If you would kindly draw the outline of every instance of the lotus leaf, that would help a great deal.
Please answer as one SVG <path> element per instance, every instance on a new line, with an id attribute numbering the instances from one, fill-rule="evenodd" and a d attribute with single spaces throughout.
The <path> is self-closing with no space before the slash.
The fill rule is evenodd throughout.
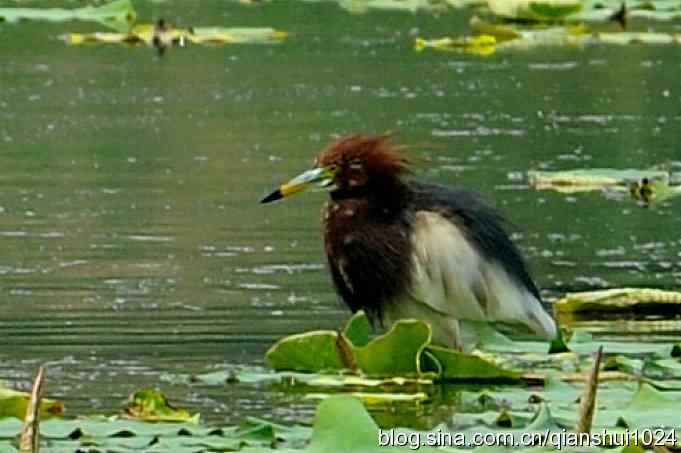
<path id="1" fill-rule="evenodd" d="M 258 372 L 243 370 L 238 372 L 230 371 L 219 371 L 193 376 L 191 381 L 213 386 L 223 386 L 226 382 L 257 383 L 275 383 L 284 382 L 290 384 L 302 384 L 312 387 L 325 387 L 329 388 L 350 387 L 406 387 L 418 385 L 429 385 L 433 383 L 431 379 L 396 377 L 374 378 L 355 375 L 329 374 L 321 374 L 305 372 Z"/>
<path id="2" fill-rule="evenodd" d="M 187 410 L 173 407 L 162 392 L 154 389 L 143 389 L 130 395 L 126 413 L 129 417 L 141 420 L 150 421 L 177 421 L 198 423 L 201 414 L 191 415 Z"/>
<path id="3" fill-rule="evenodd" d="M 353 315 L 347 323 L 345 328 L 344 333 L 348 340 L 354 345 L 358 347 L 364 346 L 369 343 L 370 340 L 371 326 L 368 319 L 363 311 L 359 311 Z"/>
<path id="4" fill-rule="evenodd" d="M 442 50 L 460 52 L 474 54 L 482 56 L 490 55 L 495 51 L 497 42 L 495 37 L 489 35 L 483 34 L 478 36 L 457 38 L 445 38 L 429 40 L 421 38 L 417 38 L 415 42 L 415 50 L 420 51 L 426 48 L 432 48 Z"/>
<path id="5" fill-rule="evenodd" d="M 669 182 L 669 173 L 665 171 L 647 170 L 636 170 L 632 169 L 626 170 L 604 169 L 576 169 L 578 170 L 554 171 L 529 171 L 527 175 L 530 185 L 538 189 L 551 189 L 558 190 L 565 189 L 571 191 L 582 191 L 599 190 L 605 187 L 618 186 L 629 187 L 631 183 L 636 183 L 647 177 L 651 181 Z"/>
<path id="6" fill-rule="evenodd" d="M 361 374 L 374 377 L 394 376 L 424 378 L 429 379 L 433 377 L 449 380 L 494 379 L 509 380 L 520 378 L 517 372 L 503 369 L 489 359 L 477 355 L 473 355 L 430 345 L 431 333 L 429 325 L 419 320 L 400 320 L 394 324 L 388 332 L 375 338 L 363 345 L 354 344 L 343 334 L 349 344 L 349 350 Z M 279 341 L 268 350 L 266 357 L 269 365 L 276 370 L 318 372 L 348 369 L 342 355 L 348 352 L 339 351 L 338 342 L 339 334 L 331 331 L 319 331 L 290 336 Z M 357 334 L 356 330 L 363 331 L 367 327 L 361 319 L 367 317 L 363 313 L 352 317 L 345 330 L 351 337 L 359 337 L 362 342 L 367 338 L 362 334 Z"/>
<path id="7" fill-rule="evenodd" d="M 675 20 L 681 17 L 681 6 L 678 2 L 659 0 L 626 2 L 626 7 L 622 7 L 622 2 L 618 0 L 488 0 L 489 10 L 494 14 L 507 20 L 547 22 L 570 21 L 604 22 L 616 20 L 625 25 L 629 19 L 639 19 L 663 21 Z"/>
<path id="8" fill-rule="evenodd" d="M 343 369 L 344 365 L 336 349 L 338 333 L 330 331 L 315 331 L 286 337 L 280 340 L 269 349 L 266 354 L 266 359 L 269 366 L 276 370 L 283 370 L 317 372 Z"/>
<path id="9" fill-rule="evenodd" d="M 470 7 L 478 7 L 486 4 L 486 0 L 334 0 L 342 9 L 354 14 L 364 14 L 374 10 L 391 11 L 401 11 L 414 13 L 418 11 L 424 11 L 436 13 L 444 12 L 449 9 L 458 9 Z M 311 2 L 320 0 L 304 0 Z"/>
<path id="10" fill-rule="evenodd" d="M 6 387 L 0 381 L 0 418 L 7 417 L 15 417 L 22 420 L 24 419 L 30 397 L 29 393 L 13 390 Z M 62 416 L 64 412 L 64 404 L 60 401 L 42 398 L 40 406 L 40 419 L 48 419 L 57 416 Z"/>
<path id="11" fill-rule="evenodd" d="M 583 5 L 581 0 L 488 0 L 488 5 L 492 13 L 505 18 L 514 19 L 537 20 L 547 20 L 554 21 L 574 14 L 580 11 Z"/>
<path id="12" fill-rule="evenodd" d="M 64 36 L 66 42 L 73 45 L 90 43 L 113 44 L 138 44 L 172 46 L 183 46 L 188 43 L 221 45 L 225 44 L 269 44 L 281 42 L 287 36 L 286 32 L 275 30 L 271 28 L 233 28 L 211 27 L 199 27 L 191 29 L 169 28 L 160 31 L 150 24 L 142 24 L 136 26 L 126 33 L 104 33 L 100 32 L 81 34 L 83 33 L 71 33 Z"/>
<path id="13" fill-rule="evenodd" d="M 354 348 L 354 353 L 360 369 L 368 375 L 379 376 L 412 376 L 420 374 L 420 368 L 419 357 L 424 348 L 430 343 L 431 333 L 429 326 L 421 321 L 411 320 L 397 321 L 387 333 L 374 339 L 366 345 Z"/>
<path id="14" fill-rule="evenodd" d="M 382 451 L 409 451 L 410 447 L 385 447 L 378 444 L 378 427 L 358 398 L 348 395 L 336 395 L 325 398 L 318 406 L 312 430 L 302 427 L 287 427 L 256 419 L 248 419 L 239 427 L 212 428 L 183 423 L 145 423 L 133 421 L 114 420 L 97 422 L 101 428 L 93 429 L 95 422 L 54 420 L 49 423 L 43 435 L 51 441 L 41 450 L 48 453 L 79 450 L 96 451 L 241 451 L 246 453 L 287 452 L 329 453 L 351 451 L 374 453 Z M 573 426 L 575 415 L 573 399 L 577 393 L 574 388 L 547 381 L 548 391 L 561 396 L 537 403 L 531 411 L 508 408 L 493 409 L 475 414 L 456 414 L 451 427 L 440 425 L 430 432 L 450 434 L 451 438 L 471 440 L 473 433 L 509 433 L 518 436 L 523 432 L 550 433 L 562 433 Z M 627 394 L 621 387 L 611 396 L 607 386 L 599 391 L 602 399 L 618 401 L 597 413 L 594 429 L 606 427 L 612 432 L 624 432 L 615 424 L 640 429 L 653 426 L 670 427 L 678 422 L 678 409 L 681 396 L 680 392 L 661 392 L 643 383 L 638 389 Z M 15 451 L 9 441 L 21 428 L 21 423 L 14 419 L 0 420 L 0 451 Z M 437 451 L 472 451 L 450 447 L 444 450 L 423 446 L 418 450 L 430 453 Z M 533 452 L 553 451 L 554 446 L 549 439 L 550 449 L 528 448 L 519 451 Z M 64 425 L 58 438 L 52 437 L 55 425 Z M 473 450 L 477 452 L 497 451 L 498 447 L 483 447 Z M 394 432 L 409 435 L 417 432 L 398 428 Z M 304 447 L 305 439 L 310 439 L 309 446 Z M 421 432 L 419 439 L 425 439 L 425 432 Z M 564 451 L 581 451 L 565 447 Z M 486 398 L 503 399 L 499 395 Z M 614 451 L 592 449 L 590 451 Z M 279 447 L 272 451 L 275 444 Z"/>
<path id="15" fill-rule="evenodd" d="M 520 29 L 515 27 L 515 35 L 509 31 L 513 28 L 506 26 L 498 26 L 490 24 L 476 23 L 475 28 L 477 35 L 452 38 L 448 37 L 430 39 L 416 38 L 415 45 L 415 50 L 419 51 L 427 48 L 486 56 L 490 55 L 498 51 L 514 51 L 534 49 L 540 47 L 578 47 L 600 45 L 676 45 L 681 43 L 681 34 L 652 32 L 591 32 L 582 25 L 568 26 L 558 26 Z M 567 185 L 552 185 L 548 187 L 540 187 L 569 192 L 601 189 L 605 184 L 597 182 L 593 184 Z M 614 185 L 607 182 L 605 185 Z"/>
<path id="16" fill-rule="evenodd" d="M 137 14 L 132 4 L 131 0 L 116 0 L 100 6 L 86 6 L 74 9 L 52 8 L 43 9 L 37 8 L 0 8 L 0 21 L 4 20 L 9 22 L 13 22 L 21 20 L 39 20 L 55 22 L 61 22 L 75 20 L 97 22 L 120 32 L 127 32 L 135 22 Z"/>
<path id="17" fill-rule="evenodd" d="M 496 365 L 488 359 L 476 355 L 461 353 L 453 350 L 431 345 L 427 349 L 435 357 L 442 367 L 442 379 L 473 380 L 508 380 L 512 381 L 520 379 L 521 373 L 517 371 L 506 369 Z"/>
<path id="18" fill-rule="evenodd" d="M 564 314 L 571 314 L 578 313 L 582 315 L 590 313 L 617 312 L 632 312 L 642 310 L 652 310 L 658 313 L 665 310 L 678 312 L 681 307 L 681 293 L 678 292 L 644 288 L 619 288 L 584 292 L 569 293 L 555 303 L 554 307 L 559 317 Z"/>

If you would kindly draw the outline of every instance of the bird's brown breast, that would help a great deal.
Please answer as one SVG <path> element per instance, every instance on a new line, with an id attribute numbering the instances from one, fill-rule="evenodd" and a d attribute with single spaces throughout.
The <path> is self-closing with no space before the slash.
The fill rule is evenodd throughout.
<path id="1" fill-rule="evenodd" d="M 411 259 L 410 225 L 401 213 L 372 209 L 366 200 L 358 199 L 329 201 L 324 210 L 324 234 L 326 255 L 336 288 L 339 294 L 353 311 L 363 309 L 371 316 L 380 321 L 382 310 L 384 306 L 397 298 L 399 294 L 405 291 L 410 281 Z"/>

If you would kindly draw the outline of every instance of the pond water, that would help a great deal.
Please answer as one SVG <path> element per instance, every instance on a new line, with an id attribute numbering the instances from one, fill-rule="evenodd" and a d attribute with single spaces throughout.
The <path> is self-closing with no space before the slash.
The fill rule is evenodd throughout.
<path id="1" fill-rule="evenodd" d="M 514 236 L 531 264 L 537 284 L 549 300 L 567 291 L 623 286 L 681 287 L 681 212 L 677 199 L 645 209 L 627 198 L 611 199 L 598 192 L 568 195 L 530 189 L 525 171 L 582 168 L 648 168 L 657 164 L 680 164 L 681 96 L 679 48 L 661 46 L 553 48 L 501 53 L 487 57 L 412 50 L 414 38 L 465 34 L 471 11 L 453 11 L 441 14 L 379 11 L 354 16 L 333 3 L 277 2 L 249 6 L 222 0 L 195 2 L 135 2 L 142 21 L 162 17 L 177 25 L 270 26 L 291 32 L 290 39 L 276 46 L 244 45 L 176 49 L 159 58 L 151 49 L 119 46 L 67 46 L 58 36 L 66 32 L 101 30 L 93 24 L 0 23 L 0 379 L 25 388 L 41 363 L 47 365 L 49 395 L 65 400 L 68 414 L 116 412 L 130 392 L 143 386 L 160 386 L 174 402 L 202 412 L 209 419 L 233 423 L 250 414 L 283 421 L 309 421 L 315 402 L 280 388 L 240 384 L 219 388 L 172 384 L 173 376 L 210 371 L 231 364 L 262 366 L 265 349 L 282 336 L 307 330 L 339 327 L 349 315 L 334 293 L 324 263 L 319 211 L 326 194 L 309 192 L 284 203 L 262 206 L 257 201 L 277 184 L 309 166 L 316 152 L 331 140 L 346 133 L 398 131 L 397 141 L 412 145 L 420 180 L 475 187 L 500 207 L 517 227 Z M 650 330 L 649 323 L 590 323 L 596 331 Z M 671 338 L 681 337 L 681 325 L 677 320 L 655 334 Z"/>

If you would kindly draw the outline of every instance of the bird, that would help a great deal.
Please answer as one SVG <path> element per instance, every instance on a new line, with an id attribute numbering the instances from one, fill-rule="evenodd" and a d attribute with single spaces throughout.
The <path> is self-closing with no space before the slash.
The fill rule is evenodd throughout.
<path id="1" fill-rule="evenodd" d="M 187 33 L 192 34 L 194 33 L 193 28 L 190 28 L 185 31 L 174 28 L 166 23 L 165 19 L 159 18 L 153 26 L 151 30 L 151 39 L 150 44 L 157 49 L 158 55 L 159 57 L 163 57 L 168 47 L 185 47 L 187 38 L 186 37 Z"/>
<path id="2" fill-rule="evenodd" d="M 400 319 L 418 319 L 430 324 L 433 344 L 462 351 L 472 348 L 463 327 L 481 324 L 494 328 L 506 325 L 520 326 L 537 336 L 552 341 L 558 333 L 555 322 L 542 305 L 542 299 L 522 255 L 505 230 L 507 222 L 500 212 L 491 206 L 474 190 L 413 180 L 412 160 L 407 156 L 405 147 L 394 144 L 392 134 L 369 135 L 358 134 L 343 137 L 324 148 L 314 161 L 312 168 L 292 179 L 261 199 L 262 204 L 289 197 L 315 185 L 328 189 L 330 198 L 323 207 L 323 239 L 328 265 L 336 292 L 353 313 L 363 309 L 373 324 L 388 328 Z"/>
<path id="3" fill-rule="evenodd" d="M 645 177 L 638 181 L 634 182 L 630 184 L 630 194 L 635 200 L 642 201 L 645 205 L 649 205 L 655 196 L 655 187 L 653 182 L 649 178 Z"/>

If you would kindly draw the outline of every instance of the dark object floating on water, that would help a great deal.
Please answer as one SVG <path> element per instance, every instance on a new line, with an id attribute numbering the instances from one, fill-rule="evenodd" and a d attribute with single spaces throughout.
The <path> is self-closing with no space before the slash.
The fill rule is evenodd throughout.
<path id="1" fill-rule="evenodd" d="M 643 177 L 640 182 L 635 182 L 630 185 L 630 193 L 632 197 L 636 200 L 643 201 L 646 205 L 651 202 L 655 195 L 655 190 L 650 180 L 646 177 Z"/>
<path id="2" fill-rule="evenodd" d="M 152 34 L 152 44 L 157 50 L 160 57 L 164 56 L 165 50 L 169 47 L 185 47 L 186 43 L 185 35 L 172 32 L 172 29 L 167 26 L 164 19 L 160 17 L 154 26 Z M 193 31 L 190 27 L 189 33 L 193 33 Z"/>
<path id="3" fill-rule="evenodd" d="M 628 22 L 628 12 L 627 7 L 625 2 L 622 2 L 620 8 L 614 13 L 610 16 L 609 20 L 615 22 L 619 24 L 622 30 L 626 30 Z"/>
<path id="4" fill-rule="evenodd" d="M 432 327 L 433 341 L 445 346 L 461 349 L 465 346 L 459 321 L 469 321 L 520 324 L 549 341 L 556 336 L 556 325 L 541 305 L 541 297 L 528 272 L 523 258 L 503 228 L 504 221 L 501 215 L 483 201 L 477 193 L 465 189 L 416 182 L 406 179 L 410 166 L 400 147 L 393 145 L 388 135 L 374 136 L 355 135 L 344 138 L 330 145 L 317 157 L 314 167 L 284 184 L 260 201 L 266 203 L 293 195 L 316 183 L 330 190 L 330 200 L 324 209 L 324 233 L 326 254 L 336 290 L 353 312 L 363 309 L 374 322 L 390 325 L 400 319 L 416 318 L 428 322 Z"/>

